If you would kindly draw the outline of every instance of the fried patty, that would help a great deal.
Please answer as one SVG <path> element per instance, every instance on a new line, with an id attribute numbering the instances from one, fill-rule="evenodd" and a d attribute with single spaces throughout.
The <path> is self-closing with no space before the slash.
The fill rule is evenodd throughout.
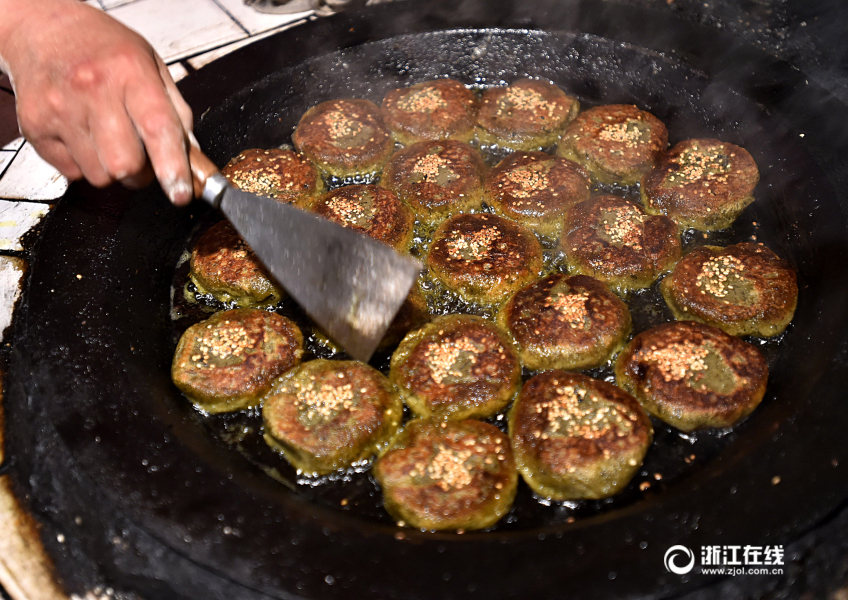
<path id="1" fill-rule="evenodd" d="M 680 258 L 682 251 L 680 233 L 675 223 L 666 216 L 647 216 L 640 206 L 615 196 L 597 196 L 578 204 L 571 208 L 566 216 L 561 243 L 570 272 L 586 274 L 606 282 L 615 290 L 621 293 L 647 287 L 663 273 L 669 271 Z"/>
<path id="2" fill-rule="evenodd" d="M 536 150 L 554 144 L 579 111 L 579 103 L 576 98 L 568 95 L 550 82 L 528 79 L 520 79 L 505 87 L 490 88 L 484 91 L 477 121 L 479 142 L 484 145 L 494 145 L 515 150 Z"/>
<path id="3" fill-rule="evenodd" d="M 468 315 L 446 315 L 436 319 L 422 328 L 407 335 L 392 356 L 389 379 L 401 390 L 405 402 L 418 417 L 459 420 L 472 417 L 486 418 L 502 410 L 511 400 L 520 385 L 521 365 L 507 337 L 493 324 L 479 317 Z"/>
<path id="4" fill-rule="evenodd" d="M 557 239 L 561 233 L 563 218 L 570 207 L 589 198 L 590 192 L 589 176 L 583 167 L 572 161 L 552 156 L 542 152 L 529 152 L 517 151 L 505 158 L 490 172 L 485 189 L 485 201 L 500 215 L 522 224 L 542 236 Z"/>
<path id="5" fill-rule="evenodd" d="M 398 142 L 407 145 L 422 141 L 439 140 L 456 140 L 467 142 L 472 139 L 479 105 L 474 93 L 457 81 L 450 79 L 439 79 L 389 91 L 382 102 L 383 119 Z"/>
<path id="6" fill-rule="evenodd" d="M 427 530 L 471 530 L 491 527 L 509 511 L 516 493 L 517 473 L 508 437 L 494 426 L 474 420 L 440 422 L 418 419 L 409 422 L 390 448 L 374 465 L 372 473 L 382 488 L 385 509 L 400 523 Z"/>
<path id="7" fill-rule="evenodd" d="M 750 243 L 741 243 L 724 248 L 708 246 L 698 248 L 683 258 L 661 284 L 661 291 L 671 311 L 678 320 L 691 319 L 717 327 L 733 335 L 755 335 L 765 337 L 780 334 L 792 319 L 797 304 L 798 292 L 796 276 L 790 265 L 764 246 Z"/>
<path id="8" fill-rule="evenodd" d="M 758 168 L 750 154 L 741 147 L 714 139 L 690 139 L 675 145 L 652 170 L 642 178 L 641 189 L 642 201 L 648 214 L 665 214 L 684 227 L 689 227 L 704 231 L 724 229 L 730 226 L 744 209 L 754 201 L 752 193 L 759 179 Z"/>
<path id="9" fill-rule="evenodd" d="M 567 128 L 557 148 L 557 155 L 578 162 L 588 170 L 593 179 L 602 183 L 629 185 L 637 183 L 658 161 L 668 145 L 668 135 L 665 125 L 651 113 L 639 109 L 633 105 L 608 105 L 589 109 L 579 115 Z"/>
<path id="10" fill-rule="evenodd" d="M 543 265 L 541 245 L 531 231 L 524 227 L 501 217 L 489 214 L 460 214 L 446 220 L 435 232 L 427 258 L 427 265 L 434 276 L 447 288 L 467 301 L 494 304 L 504 300 L 506 296 L 538 277 Z"/>
<path id="11" fill-rule="evenodd" d="M 312 206 L 311 210 L 322 217 L 363 234 L 400 250 L 408 249 L 412 239 L 414 222 L 414 216 L 410 208 L 403 203 L 389 190 L 373 185 L 349 185 L 331 191 L 319 198 Z"/>
<path id="12" fill-rule="evenodd" d="M 334 361 L 318 359 L 306 363 L 277 379 L 263 399 L 262 415 L 265 428 L 265 440 L 273 448 L 281 452 L 294 467 L 306 474 L 324 474 L 350 466 L 357 461 L 369 459 L 387 445 L 396 434 L 403 414 L 402 402 L 393 385 L 379 372 L 367 365 L 356 361 Z"/>
<path id="13" fill-rule="evenodd" d="M 411 206 L 422 223 L 434 224 L 453 214 L 479 208 L 482 202 L 482 192 L 485 168 L 481 155 L 466 143 L 451 140 L 420 142 L 397 152 L 391 157 L 384 170 L 380 185 L 396 193 L 399 198 Z"/>
<path id="14" fill-rule="evenodd" d="M 308 204 L 312 197 L 324 190 L 323 180 L 316 167 L 299 154 L 290 150 L 274 149 L 267 150 L 251 149 L 242 152 L 231 160 L 220 172 L 236 187 L 243 191 L 304 207 Z"/>
<path id="15" fill-rule="evenodd" d="M 567 276 L 556 272 L 533 283 L 520 290 L 505 303 L 498 313 L 498 324 L 511 335 L 517 345 L 521 362 L 526 368 L 534 370 L 561 369 L 586 369 L 603 365 L 622 347 L 631 329 L 631 316 L 626 304 L 602 282 L 584 275 Z"/>
<path id="16" fill-rule="evenodd" d="M 394 149 L 394 143 L 382 120 L 380 110 L 372 101 L 353 99 L 341 99 L 323 102 L 311 108 L 302 116 L 292 137 L 295 148 L 329 175 L 342 178 L 379 172 Z"/>
<path id="17" fill-rule="evenodd" d="M 685 432 L 708 427 L 729 427 L 750 414 L 762 400 L 765 392 L 768 374 L 768 367 L 761 353 L 753 346 L 714 327 L 692 321 L 678 321 L 661 325 L 636 336 L 618 358 L 615 371 L 617 384 L 634 395 L 648 412 L 667 423 Z"/>
<path id="18" fill-rule="evenodd" d="M 300 363 L 303 345 L 302 334 L 296 325 L 288 319 L 277 314 L 261 310 L 245 308 L 216 313 L 208 319 L 189 327 L 180 338 L 174 356 L 171 370 L 172 382 L 199 408 L 210 413 L 229 412 L 258 405 L 261 397 L 270 387 L 273 379 Z"/>
<path id="19" fill-rule="evenodd" d="M 653 430 L 649 418 L 635 398 L 612 384 L 580 374 L 549 370 L 526 381 L 509 415 L 509 431 L 519 471 L 527 484 L 539 495 L 554 500 L 601 499 L 621 492 L 639 469 L 653 438 Z"/>
<path id="20" fill-rule="evenodd" d="M 209 294 L 221 302 L 246 307 L 277 304 L 283 296 L 283 291 L 271 279 L 267 271 L 254 253 L 228 221 L 222 221 L 212 227 L 200 237 L 192 251 L 190 262 L 190 278 L 200 294 Z"/>

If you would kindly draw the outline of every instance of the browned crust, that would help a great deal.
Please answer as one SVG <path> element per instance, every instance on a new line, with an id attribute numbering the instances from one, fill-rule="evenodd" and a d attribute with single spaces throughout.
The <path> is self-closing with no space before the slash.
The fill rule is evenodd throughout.
<path id="1" fill-rule="evenodd" d="M 451 79 L 439 79 L 389 91 L 382 102 L 382 112 L 385 123 L 400 142 L 406 145 L 421 141 L 450 139 L 464 141 L 469 141 L 473 136 L 477 113 L 479 105 L 474 93 L 459 82 Z"/>
<path id="2" fill-rule="evenodd" d="M 542 152 L 531 152 L 517 151 L 505 158 L 491 170 L 485 188 L 485 198 L 498 214 L 521 223 L 543 235 L 557 237 L 561 231 L 563 217 L 571 206 L 588 199 L 590 194 L 589 176 L 583 167 L 572 161 L 552 156 Z"/>
<path id="3" fill-rule="evenodd" d="M 408 423 L 394 444 L 375 464 L 372 473 L 383 489 L 385 506 L 394 517 L 416 527 L 424 529 L 478 529 L 492 526 L 507 512 L 513 501 L 517 484 L 517 473 L 508 437 L 494 426 L 474 420 L 437 422 L 418 419 Z M 440 451 L 445 452 L 466 453 L 470 456 L 464 461 L 471 480 L 463 486 L 451 486 L 442 480 L 426 476 L 426 470 Z"/>
<path id="4" fill-rule="evenodd" d="M 273 198 L 285 203 L 304 204 L 308 198 L 323 190 L 323 180 L 315 167 L 302 156 L 294 151 L 279 149 L 250 149 L 242 152 L 231 160 L 221 171 L 224 176 L 240 190 L 262 196 Z"/>
<path id="5" fill-rule="evenodd" d="M 189 327 L 179 340 L 172 365 L 172 378 L 176 386 L 199 407 L 210 412 L 231 411 L 258 404 L 260 395 L 270 388 L 273 379 L 298 364 L 302 354 L 303 339 L 300 330 L 292 321 L 276 313 L 255 309 L 235 309 L 218 313 L 206 320 Z"/>
<path id="6" fill-rule="evenodd" d="M 761 353 L 753 346 L 714 327 L 692 321 L 678 321 L 664 324 L 637 335 L 621 354 L 616 365 L 616 380 L 618 385 L 634 394 L 650 413 L 684 432 L 706 427 L 729 427 L 752 412 L 764 396 L 768 374 L 768 367 Z M 732 376 L 732 392 L 721 393 L 700 383 L 706 371 L 687 368 L 684 362 L 677 375 L 652 357 L 653 353 L 668 348 L 676 356 L 686 355 L 681 350 L 688 343 L 699 349 L 706 348 L 717 357 Z"/>
<path id="7" fill-rule="evenodd" d="M 390 379 L 407 395 L 406 402 L 417 416 L 458 419 L 491 416 L 505 407 L 512 398 L 520 383 L 521 367 L 515 352 L 505 335 L 493 324 L 479 317 L 467 315 L 447 315 L 436 319 L 421 330 L 411 334 L 405 339 L 392 357 Z"/>
<path id="8" fill-rule="evenodd" d="M 663 280 L 661 287 L 664 297 L 677 318 L 697 320 L 715 326 L 733 335 L 775 335 L 783 331 L 793 317 L 798 297 L 796 274 L 789 264 L 766 247 L 751 243 L 741 243 L 724 248 L 712 247 L 697 248 L 680 261 L 670 275 Z M 720 278 L 717 288 L 703 268 L 713 271 L 716 264 L 723 270 L 711 279 Z M 720 264 L 720 256 L 735 259 L 729 268 Z M 748 290 L 744 297 L 733 292 L 743 286 Z"/>
<path id="9" fill-rule="evenodd" d="M 653 429 L 647 414 L 634 397 L 612 384 L 580 374 L 563 371 L 546 371 L 526 381 L 510 413 L 510 435 L 522 473 L 534 489 L 540 488 L 556 495 L 558 483 L 565 488 L 557 499 L 598 498 L 620 491 L 637 470 L 653 438 Z M 601 400 L 604 413 L 587 410 L 593 397 Z M 611 482 L 600 482 L 611 475 L 610 471 L 618 471 Z M 559 411 L 568 414 L 568 420 L 563 421 L 564 416 L 556 416 Z M 570 432 L 562 430 L 570 423 L 575 424 Z M 569 394 L 579 401 L 570 403 L 567 398 Z"/>
<path id="10" fill-rule="evenodd" d="M 402 404 L 394 388 L 382 374 L 365 364 L 355 361 L 334 361 L 319 359 L 305 363 L 276 381 L 264 398 L 262 413 L 268 441 L 285 455 L 294 466 L 308 473 L 324 474 L 348 466 L 358 460 L 370 457 L 392 438 L 402 418 Z M 328 392 L 339 399 L 339 404 L 329 411 L 320 399 L 314 406 L 300 400 L 304 391 L 319 393 Z M 326 415 L 319 414 L 322 405 L 328 411 Z"/>
<path id="11" fill-rule="evenodd" d="M 668 143 L 668 135 L 665 125 L 652 114 L 633 105 L 609 105 L 591 108 L 583 112 L 568 126 L 557 149 L 557 155 L 573 160 L 585 166 L 596 180 L 606 183 L 617 183 L 628 185 L 638 182 L 642 175 L 648 172 L 660 158 Z M 619 128 L 628 128 L 639 131 L 621 141 L 615 140 Z"/>
<path id="12" fill-rule="evenodd" d="M 517 292 L 502 308 L 498 317 L 499 323 L 508 330 L 518 346 L 521 359 L 525 367 L 535 370 L 555 368 L 566 369 L 583 369 L 602 365 L 621 347 L 631 328 L 631 316 L 626 304 L 612 292 L 606 284 L 585 275 L 567 276 L 555 273 L 537 281 Z M 586 298 L 574 306 L 572 302 L 558 303 L 551 293 L 556 292 L 558 296 Z"/>
<path id="13" fill-rule="evenodd" d="M 427 258 L 427 264 L 431 271 L 445 286 L 467 299 L 488 302 L 497 302 L 537 277 L 542 267 L 542 247 L 531 231 L 504 218 L 489 214 L 461 214 L 450 218 L 435 231 Z"/>
<path id="14" fill-rule="evenodd" d="M 208 293 L 225 302 L 234 301 L 241 306 L 250 306 L 258 304 L 272 304 L 280 300 L 283 294 L 282 290 L 274 284 L 265 268 L 254 253 L 228 221 L 224 220 L 215 225 L 200 237 L 192 252 L 190 262 L 190 277 L 201 293 Z"/>
<path id="15" fill-rule="evenodd" d="M 729 226 L 742 210 L 753 201 L 752 193 L 759 180 L 758 168 L 751 155 L 745 149 L 730 143 L 708 138 L 686 140 L 675 145 L 650 172 L 643 177 L 641 187 L 643 202 L 647 211 L 652 214 L 666 214 L 681 225 L 703 230 L 719 229 Z M 700 159 L 701 154 L 704 158 L 693 164 L 689 158 L 694 155 Z M 698 168 L 706 164 L 706 169 Z"/>
<path id="16" fill-rule="evenodd" d="M 320 197 L 312 206 L 312 211 L 329 220 L 391 246 L 399 250 L 404 250 L 408 248 L 412 238 L 414 219 L 413 212 L 394 195 L 390 190 L 373 185 L 349 185 L 334 190 Z"/>
<path id="17" fill-rule="evenodd" d="M 682 250 L 680 235 L 676 224 L 666 216 L 647 216 L 640 206 L 614 196 L 598 196 L 578 204 L 571 208 L 566 216 L 561 244 L 569 266 L 575 271 L 592 276 L 607 282 L 615 289 L 622 291 L 647 287 L 661 274 L 671 269 L 681 256 Z M 622 229 L 606 230 L 615 215 L 620 215 Z"/>
<path id="18" fill-rule="evenodd" d="M 485 168 L 482 158 L 479 153 L 466 143 L 451 140 L 420 142 L 395 153 L 386 165 L 380 184 L 396 193 L 400 199 L 408 203 L 423 220 L 430 222 L 434 220 L 431 215 L 441 218 L 450 213 L 469 210 L 480 206 Z"/>
<path id="19" fill-rule="evenodd" d="M 372 101 L 357 99 L 339 99 L 321 103 L 309 109 L 300 120 L 291 138 L 297 150 L 330 174 L 342 177 L 357 173 L 367 173 L 378 171 L 392 153 L 394 146 L 390 135 L 382 120 L 380 110 Z"/>
<path id="20" fill-rule="evenodd" d="M 484 91 L 477 121 L 481 143 L 488 144 L 497 144 L 518 150 L 529 150 L 554 143 L 565 128 L 579 112 L 579 102 L 573 97 L 566 94 L 558 87 L 549 82 L 529 79 L 520 79 L 505 87 L 490 88 Z"/>

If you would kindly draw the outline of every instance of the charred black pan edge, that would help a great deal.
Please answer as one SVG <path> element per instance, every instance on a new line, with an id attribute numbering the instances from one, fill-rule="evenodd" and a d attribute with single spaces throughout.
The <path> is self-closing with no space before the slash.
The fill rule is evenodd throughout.
<path id="1" fill-rule="evenodd" d="M 763 182 L 780 190 L 765 212 L 780 245 L 794 257 L 801 276 L 803 307 L 794 326 L 793 360 L 780 361 L 768 399 L 746 432 L 715 462 L 658 495 L 601 519 L 520 532 L 458 536 L 408 534 L 398 541 L 393 528 L 358 522 L 280 492 L 278 485 L 202 435 L 167 377 L 171 346 L 168 295 L 172 271 L 189 231 L 205 209 L 174 210 L 155 189 L 136 194 L 74 185 L 50 219 L 34 260 L 24 305 L 16 323 L 13 359 L 7 382 L 8 442 L 14 480 L 45 524 L 45 536 L 60 573 L 75 590 L 102 579 L 150 598 L 356 597 L 451 598 L 473 593 L 490 597 L 525 596 L 619 597 L 664 596 L 705 581 L 666 574 L 661 557 L 670 545 L 785 543 L 821 520 L 848 499 L 845 392 L 848 381 L 848 333 L 843 307 L 848 299 L 845 167 L 837 162 L 846 134 L 848 110 L 783 63 L 733 45 L 732 41 L 661 14 L 603 2 L 541 2 L 529 7 L 517 2 L 451 2 L 389 6 L 311 23 L 265 40 L 217 62 L 186 81 L 182 88 L 199 117 L 198 138 L 220 164 L 236 152 L 238 143 L 261 140 L 263 134 L 250 124 L 259 110 L 270 129 L 281 97 L 269 97 L 268 84 L 287 68 L 326 53 L 400 35 L 442 29 L 455 29 L 461 55 L 478 35 L 502 46 L 544 51 L 548 40 L 533 29 L 590 33 L 675 55 L 709 76 L 699 102 L 716 108 L 715 122 L 733 131 L 733 117 L 752 105 L 773 129 L 764 132 L 774 144 L 761 155 L 776 158 Z M 630 52 L 625 46 L 597 43 L 611 61 Z M 590 37 L 551 37 L 552 47 L 573 42 L 593 46 Z M 260 97 L 240 103 L 252 84 Z M 582 90 L 603 100 L 605 89 Z M 661 104 L 661 97 L 647 97 L 640 104 Z M 804 131 L 804 147 L 794 140 Z"/>

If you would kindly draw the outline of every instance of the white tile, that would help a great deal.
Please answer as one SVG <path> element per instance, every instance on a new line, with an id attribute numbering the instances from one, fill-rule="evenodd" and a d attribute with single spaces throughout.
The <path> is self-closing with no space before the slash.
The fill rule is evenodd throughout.
<path id="1" fill-rule="evenodd" d="M 203 54 L 191 58 L 186 61 L 197 70 L 217 59 L 238 49 L 270 36 L 286 28 L 305 22 L 305 18 L 296 22 L 279 29 L 268 31 L 234 43 L 215 49 Z"/>
<path id="2" fill-rule="evenodd" d="M 114 8 L 128 4 L 133 2 L 137 0 L 100 0 L 104 8 L 108 10 Z"/>
<path id="3" fill-rule="evenodd" d="M 0 180 L 0 198 L 24 200 L 53 200 L 62 196 L 68 188 L 68 180 L 60 174 L 57 170 L 42 159 L 30 144 L 26 142 Z"/>
<path id="4" fill-rule="evenodd" d="M 32 202 L 13 202 L 0 200 L 0 250 L 22 251 L 21 237 L 37 224 L 49 211 L 51 207 L 47 204 Z"/>
<path id="5" fill-rule="evenodd" d="M 277 28 L 290 23 L 303 19 L 312 14 L 313 10 L 287 14 L 270 14 L 260 12 L 244 4 L 244 0 L 214 0 L 220 5 L 250 33 L 254 34 Z M 308 4 L 308 2 L 300 2 L 300 4 Z"/>
<path id="6" fill-rule="evenodd" d="M 180 63 L 175 63 L 168 66 L 168 69 L 174 82 L 178 82 L 183 78 L 188 75 L 187 69 Z"/>
<path id="7" fill-rule="evenodd" d="M 4 172 L 6 168 L 11 162 L 16 155 L 16 151 L 10 151 L 2 150 L 0 153 L 0 178 Z"/>
<path id="8" fill-rule="evenodd" d="M 21 281 L 26 268 L 26 261 L 16 257 L 0 256 L 0 341 L 2 341 L 2 335 L 4 331 L 11 323 L 13 310 L 18 299 L 21 293 Z"/>
<path id="9" fill-rule="evenodd" d="M 20 149 L 23 145 L 25 141 L 23 137 L 20 137 L 5 145 L 1 150 L 7 150 L 16 151 Z"/>
<path id="10" fill-rule="evenodd" d="M 244 38 L 248 35 L 212 0 L 138 0 L 129 4 L 110 10 L 109 14 L 135 30 L 147 39 L 165 61 L 169 62 Z"/>

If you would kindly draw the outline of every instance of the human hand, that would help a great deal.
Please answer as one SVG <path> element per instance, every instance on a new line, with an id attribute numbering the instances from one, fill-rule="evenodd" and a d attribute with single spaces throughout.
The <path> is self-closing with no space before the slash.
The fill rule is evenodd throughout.
<path id="1" fill-rule="evenodd" d="M 84 178 L 99 188 L 118 180 L 129 187 L 140 187 L 149 183 L 154 173 L 173 204 L 184 205 L 192 199 L 192 182 L 186 147 L 192 130 L 192 114 L 176 87 L 163 61 L 143 38 L 106 14 L 75 0 L 0 0 L 0 14 L 4 15 L 0 28 L 0 68 L 9 74 L 15 93 L 20 131 L 42 156 L 70 180 Z"/>

